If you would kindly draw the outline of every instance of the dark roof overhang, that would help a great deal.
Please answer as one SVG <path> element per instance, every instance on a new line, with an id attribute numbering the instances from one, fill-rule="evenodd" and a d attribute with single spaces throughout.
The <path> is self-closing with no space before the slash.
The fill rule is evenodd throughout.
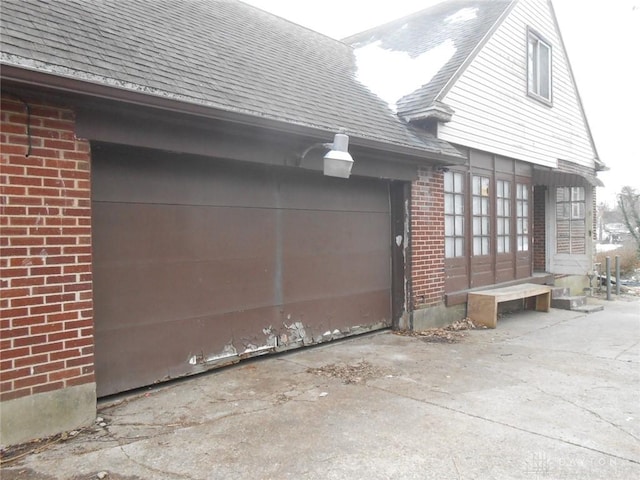
<path id="1" fill-rule="evenodd" d="M 14 85 L 20 88 L 39 88 L 56 95 L 62 95 L 69 99 L 75 100 L 91 98 L 162 110 L 242 125 L 267 129 L 290 134 L 316 138 L 330 142 L 336 132 L 324 128 L 273 119 L 249 113 L 232 111 L 201 103 L 180 100 L 156 94 L 103 84 L 2 63 L 0 73 L 0 77 L 4 85 Z M 443 166 L 463 164 L 467 160 L 451 145 L 434 152 L 432 145 L 423 149 L 408 145 L 380 141 L 375 139 L 350 134 L 350 145 L 406 157 L 411 157 L 413 161 Z M 434 141 L 446 143 L 425 135 L 422 142 Z M 414 132 L 414 136 L 421 137 Z"/>
<path id="2" fill-rule="evenodd" d="M 533 170 L 533 181 L 535 185 L 558 186 L 563 186 L 604 187 L 603 181 L 596 177 L 595 172 L 592 174 L 585 172 L 572 172 L 549 168 L 547 167 L 535 166 Z"/>

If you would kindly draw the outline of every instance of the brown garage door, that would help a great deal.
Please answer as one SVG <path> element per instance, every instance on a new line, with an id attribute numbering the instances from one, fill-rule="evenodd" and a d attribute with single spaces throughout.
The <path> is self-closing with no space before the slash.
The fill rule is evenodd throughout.
<path id="1" fill-rule="evenodd" d="M 297 169 L 283 169 L 100 144 L 93 147 L 93 222 L 97 393 L 102 396 L 201 371 L 249 356 L 303 346 L 391 324 L 391 304 L 389 183 L 360 178 L 336 179 Z"/>

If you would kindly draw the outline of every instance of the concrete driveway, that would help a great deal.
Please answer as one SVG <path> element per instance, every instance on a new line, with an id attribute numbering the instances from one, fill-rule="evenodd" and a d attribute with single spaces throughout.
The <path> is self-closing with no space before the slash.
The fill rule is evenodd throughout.
<path id="1" fill-rule="evenodd" d="M 605 302 L 605 311 L 587 315 L 561 310 L 516 313 L 500 319 L 497 330 L 471 330 L 457 343 L 430 343 L 421 338 L 381 332 L 301 351 L 269 357 L 195 377 L 101 405 L 98 424 L 3 467 L 2 479 L 289 479 L 640 479 L 640 301 Z"/>

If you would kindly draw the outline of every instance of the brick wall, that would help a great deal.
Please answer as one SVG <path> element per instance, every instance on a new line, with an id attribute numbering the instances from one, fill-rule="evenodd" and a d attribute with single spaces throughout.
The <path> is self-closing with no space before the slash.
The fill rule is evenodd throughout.
<path id="1" fill-rule="evenodd" d="M 444 291 L 444 206 L 443 173 L 432 169 L 421 168 L 418 173 L 418 179 L 412 183 L 411 200 L 411 244 L 412 250 L 411 264 L 412 276 L 411 281 L 412 291 L 411 300 L 413 309 L 437 305 L 443 301 Z"/>
<path id="2" fill-rule="evenodd" d="M 546 187 L 540 186 L 534 186 L 533 213 L 533 270 L 539 272 L 544 272 L 546 269 L 546 231 L 545 208 L 545 199 Z"/>
<path id="3" fill-rule="evenodd" d="M 88 142 L 76 137 L 73 111 L 24 98 L 30 107 L 31 115 L 29 121 L 25 104 L 12 96 L 3 94 L 1 107 L 0 150 L 0 204 L 1 216 L 0 273 L 2 293 L 0 302 L 0 397 L 2 401 L 83 384 L 94 381 L 91 253 L 90 151 Z M 31 127 L 31 150 L 28 156 L 28 120 Z"/>

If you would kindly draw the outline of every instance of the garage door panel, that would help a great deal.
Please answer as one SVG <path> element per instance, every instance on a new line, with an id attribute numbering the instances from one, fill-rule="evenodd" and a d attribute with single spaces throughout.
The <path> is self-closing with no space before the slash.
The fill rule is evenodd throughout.
<path id="1" fill-rule="evenodd" d="M 93 200 L 94 296 L 96 331 L 96 379 L 101 396 L 197 372 L 245 357 L 318 342 L 391 324 L 391 245 L 388 183 L 372 179 L 333 179 L 308 171 L 260 166 L 101 145 L 93 151 Z"/>
<path id="2" fill-rule="evenodd" d="M 374 179 L 353 177 L 348 180 L 349 188 L 345 188 L 345 179 L 340 179 L 320 176 L 308 173 L 303 174 L 304 181 L 301 181 L 300 173 L 293 171 L 284 171 L 279 184 L 279 206 L 282 208 L 303 210 L 326 211 L 379 212 L 389 213 L 389 200 L 388 195 L 381 195 L 381 191 L 386 190 L 387 186 Z"/>
<path id="3" fill-rule="evenodd" d="M 252 257 L 266 257 L 274 251 L 276 239 L 272 227 L 275 221 L 275 210 L 258 208 L 237 208 L 202 206 L 188 206 L 93 202 L 94 223 L 99 226 L 118 225 L 116 229 L 107 229 L 95 238 L 97 263 L 142 263 L 152 261 L 194 261 L 245 257 L 250 251 Z M 100 242 L 108 243 L 103 249 Z"/>
<path id="4" fill-rule="evenodd" d="M 244 164 L 221 159 L 200 158 L 150 150 L 108 146 L 92 147 L 93 157 L 99 160 L 92 165 L 92 176 L 101 180 L 93 187 L 92 196 L 95 201 L 152 204 L 227 206 L 232 207 L 255 207 L 274 208 L 278 201 L 274 193 L 275 178 L 268 166 L 253 165 L 249 168 Z"/>
<path id="5" fill-rule="evenodd" d="M 390 296 L 388 290 L 378 290 L 346 295 L 312 299 L 288 303 L 284 309 L 285 314 L 283 324 L 279 328 L 279 333 L 286 333 L 293 328 L 286 329 L 297 322 L 304 326 L 306 332 L 315 342 L 324 341 L 350 334 L 355 330 L 363 330 L 391 325 L 390 315 L 381 315 L 380 312 L 390 311 Z M 331 332 L 328 339 L 324 334 Z"/>
<path id="6" fill-rule="evenodd" d="M 210 368 L 238 361 L 239 355 L 250 345 L 250 341 L 266 343 L 267 336 L 260 331 L 260 335 L 255 334 L 255 327 L 251 336 L 244 334 L 244 330 L 257 325 L 276 323 L 276 319 L 280 317 L 280 310 L 271 306 L 256 309 L 195 318 L 179 319 L 163 322 L 156 322 L 151 329 L 147 324 L 128 325 L 124 328 L 115 328 L 100 332 L 96 337 L 96 351 L 99 356 L 100 362 L 97 371 L 97 389 L 98 397 L 204 371 Z M 242 324 L 243 328 L 233 328 Z M 108 355 L 101 354 L 108 351 Z"/>

